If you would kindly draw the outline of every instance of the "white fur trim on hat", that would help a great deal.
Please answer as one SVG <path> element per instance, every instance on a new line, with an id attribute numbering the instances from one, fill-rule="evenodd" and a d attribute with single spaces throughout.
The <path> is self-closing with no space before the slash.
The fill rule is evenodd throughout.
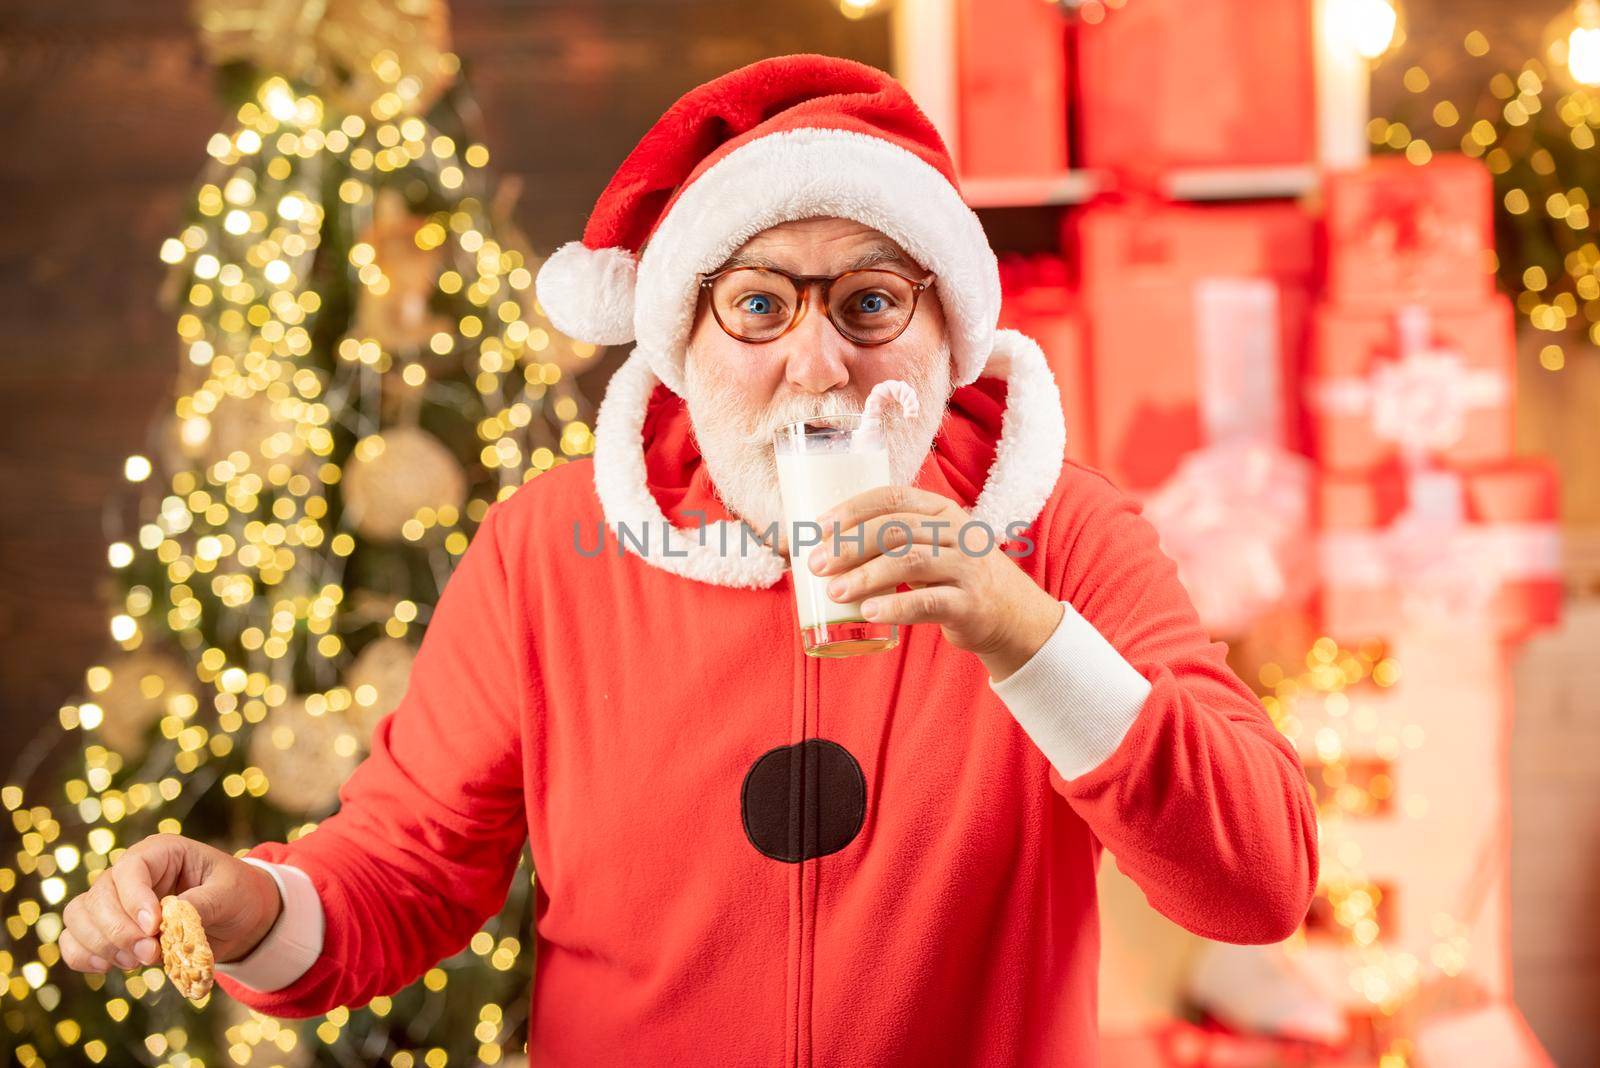
<path id="1" fill-rule="evenodd" d="M 721 586 L 765 588 L 777 583 L 789 566 L 785 557 L 762 544 L 748 525 L 726 521 L 708 522 L 701 528 L 678 528 L 669 522 L 649 488 L 643 445 L 643 425 L 657 377 L 637 348 L 611 378 L 596 417 L 593 466 L 596 491 L 607 522 L 618 543 L 655 566 L 675 574 Z"/>
<path id="2" fill-rule="evenodd" d="M 848 130 L 805 128 L 772 133 L 736 148 L 684 188 L 639 255 L 634 335 L 660 379 L 681 395 L 683 357 L 697 305 L 698 274 L 713 270 L 754 234 L 783 222 L 821 216 L 847 218 L 876 229 L 899 243 L 922 267 L 937 273 L 936 285 L 951 345 L 954 386 L 966 385 L 978 377 L 993 344 L 1001 300 L 998 264 L 978 218 L 943 173 L 904 147 L 878 137 Z"/>
<path id="3" fill-rule="evenodd" d="M 637 348 L 611 378 L 597 415 L 593 467 L 596 490 L 608 525 L 620 544 L 657 568 L 714 585 L 766 589 L 781 580 L 789 561 L 759 542 L 747 524 L 725 521 L 705 524 L 703 539 L 697 529 L 672 526 L 648 487 L 642 429 L 657 376 L 645 354 Z M 1039 344 L 1017 330 L 997 330 L 985 372 L 1007 380 L 1007 399 L 996 453 L 970 514 L 1006 538 L 1014 522 L 1028 528 L 1036 521 L 1058 481 L 1065 458 L 1066 431 L 1059 391 Z M 625 526 L 629 535 L 623 538 L 618 526 Z"/>
<path id="4" fill-rule="evenodd" d="M 1003 533 L 1012 522 L 1032 523 L 1040 514 L 1060 476 L 1066 453 L 1066 429 L 1059 388 L 1041 348 L 1034 339 L 1014 329 L 997 330 L 993 349 L 983 373 L 1007 380 L 1007 394 L 1000 439 L 987 478 L 971 511 L 972 517 Z"/>
<path id="5" fill-rule="evenodd" d="M 592 250 L 580 241 L 570 241 L 562 246 L 541 264 L 535 280 L 536 297 L 553 326 L 568 337 L 598 345 L 620 345 L 633 339 L 637 260 L 629 249 L 611 247 Z"/>

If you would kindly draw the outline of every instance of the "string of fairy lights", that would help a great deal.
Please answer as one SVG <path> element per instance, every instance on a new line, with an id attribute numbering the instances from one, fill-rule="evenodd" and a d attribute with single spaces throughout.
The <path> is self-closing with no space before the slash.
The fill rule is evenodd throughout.
<path id="1" fill-rule="evenodd" d="M 430 125 L 414 108 L 417 85 L 382 51 L 372 68 L 388 86 L 365 114 L 333 112 L 317 94 L 272 76 L 237 111 L 232 129 L 213 135 L 188 224 L 159 248 L 171 271 L 182 365 L 177 400 L 150 453 L 128 457 L 124 474 L 150 514 L 107 553 L 126 590 L 107 627 L 117 655 L 86 670 L 84 696 L 60 708 L 59 727 L 81 743 L 81 768 L 40 798 L 12 782 L 0 794 L 21 846 L 0 872 L 0 907 L 9 941 L 0 952 L 0 1018 L 24 1067 L 60 1061 L 178 1065 L 310 1063 L 315 1042 L 363 1063 L 439 1066 L 468 1054 L 487 1064 L 503 1063 L 526 1016 L 531 967 L 520 936 L 532 875 L 525 863 L 507 911 L 484 926 L 461 954 L 426 972 L 414 989 L 421 1001 L 390 1027 L 402 994 L 331 1012 L 305 1029 L 254 1014 L 222 996 L 192 1007 L 169 995 L 159 966 L 103 975 L 67 975 L 58 947 L 64 905 L 145 834 L 227 829 L 247 801 L 278 814 L 285 841 L 311 832 L 366 747 L 372 723 L 397 702 L 410 661 L 406 638 L 420 624 L 489 504 L 550 467 L 593 451 L 593 435 L 573 380 L 596 349 L 554 333 L 529 292 L 533 276 L 520 239 L 491 199 L 487 148 Z M 408 549 L 425 561 L 419 590 L 357 589 L 351 568 L 372 541 Z M 404 1041 L 460 985 L 471 1027 L 412 1047 Z M 462 415 L 470 436 L 443 443 L 439 411 Z M 360 669 L 368 647 L 390 649 L 382 663 Z M 234 840 L 276 835 L 249 825 Z"/>
<path id="2" fill-rule="evenodd" d="M 1402 1012 L 1425 984 L 1463 976 L 1472 960 L 1472 915 L 1438 911 L 1431 919 L 1432 944 L 1420 955 L 1416 940 L 1407 949 L 1391 944 L 1384 912 L 1385 887 L 1367 867 L 1361 831 L 1380 810 L 1390 819 L 1425 821 L 1431 801 L 1414 786 L 1402 789 L 1395 769 L 1403 767 L 1406 753 L 1420 750 L 1426 742 L 1423 726 L 1405 717 L 1405 702 L 1392 700 L 1402 676 L 1401 665 L 1382 641 L 1372 640 L 1351 648 L 1319 636 L 1300 664 L 1263 663 L 1257 675 L 1261 700 L 1275 726 L 1292 740 L 1309 763 L 1309 787 L 1318 812 L 1321 865 L 1318 894 L 1325 902 L 1326 934 L 1311 935 L 1304 927 L 1285 947 L 1292 954 L 1304 954 L 1313 937 L 1329 938 L 1341 948 L 1344 975 L 1352 992 L 1382 1020 Z M 1400 1028 L 1376 1031 L 1380 1068 L 1402 1068 L 1411 1062 L 1413 1037 Z"/>
<path id="3" fill-rule="evenodd" d="M 1415 164 L 1425 165 L 1437 150 L 1453 149 L 1482 160 L 1493 176 L 1501 212 L 1496 265 L 1503 286 L 1513 293 L 1516 308 L 1538 339 L 1538 363 L 1547 371 L 1562 371 L 1572 350 L 1600 344 L 1600 226 L 1589 192 L 1600 176 L 1593 150 L 1600 125 L 1600 0 L 1578 0 L 1546 25 L 1537 55 L 1503 42 L 1499 47 L 1480 29 L 1467 32 L 1452 57 L 1435 61 L 1432 70 L 1412 64 L 1399 75 L 1404 92 L 1391 115 L 1372 118 L 1367 132 L 1374 147 L 1400 153 Z M 1466 84 L 1481 86 L 1470 98 L 1452 99 L 1441 91 Z"/>

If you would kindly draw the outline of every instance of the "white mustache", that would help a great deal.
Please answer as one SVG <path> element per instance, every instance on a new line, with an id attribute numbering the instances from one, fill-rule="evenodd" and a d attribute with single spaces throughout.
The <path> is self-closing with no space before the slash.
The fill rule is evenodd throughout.
<path id="1" fill-rule="evenodd" d="M 686 370 L 684 398 L 689 408 L 692 434 L 712 477 L 716 493 L 731 512 L 760 530 L 781 517 L 773 433 L 784 424 L 808 418 L 860 414 L 865 402 L 842 387 L 823 395 L 791 393 L 755 412 L 733 384 L 714 370 L 690 363 Z M 916 419 L 896 420 L 888 429 L 890 459 L 896 480 L 908 481 L 920 466 L 950 400 L 948 342 L 942 342 L 922 367 L 908 369 L 903 376 L 918 393 L 923 409 Z"/>
<path id="2" fill-rule="evenodd" d="M 780 427 L 796 421 L 842 415 L 859 414 L 863 409 L 863 405 L 844 393 L 836 392 L 817 397 L 796 398 L 776 405 L 748 433 L 741 435 L 741 442 L 751 446 L 771 445 L 775 431 Z"/>

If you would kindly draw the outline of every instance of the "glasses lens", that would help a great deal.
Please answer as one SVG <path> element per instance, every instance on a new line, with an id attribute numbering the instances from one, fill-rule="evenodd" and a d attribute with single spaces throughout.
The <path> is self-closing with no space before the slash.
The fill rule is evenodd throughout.
<path id="1" fill-rule="evenodd" d="M 711 295 L 718 318 L 724 327 L 737 336 L 753 341 L 769 340 L 778 336 L 786 329 L 798 303 L 795 286 L 784 276 L 759 268 L 739 268 L 719 277 L 713 283 Z"/>
<path id="2" fill-rule="evenodd" d="M 914 284 L 899 275 L 886 271 L 866 270 L 851 273 L 841 277 L 834 283 L 830 295 L 829 315 L 840 331 L 854 340 L 866 343 L 881 342 L 896 336 L 906 325 L 914 311 L 915 291 Z"/>

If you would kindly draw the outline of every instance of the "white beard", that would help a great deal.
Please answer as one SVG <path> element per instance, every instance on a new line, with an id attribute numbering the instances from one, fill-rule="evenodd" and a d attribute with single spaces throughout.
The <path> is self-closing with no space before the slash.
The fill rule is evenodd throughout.
<path id="1" fill-rule="evenodd" d="M 715 489 L 727 510 L 762 534 L 783 520 L 773 442 L 773 430 L 786 423 L 815 417 L 859 413 L 863 404 L 841 389 L 819 396 L 792 396 L 773 403 L 764 411 L 753 411 L 716 376 L 700 372 L 694 359 L 685 360 L 684 396 L 693 432 Z M 921 370 L 907 374 L 905 380 L 917 393 L 920 412 L 913 420 L 891 415 L 883 421 L 894 484 L 911 484 L 927 456 L 951 395 L 950 346 L 944 341 L 934 355 L 916 363 Z"/>

